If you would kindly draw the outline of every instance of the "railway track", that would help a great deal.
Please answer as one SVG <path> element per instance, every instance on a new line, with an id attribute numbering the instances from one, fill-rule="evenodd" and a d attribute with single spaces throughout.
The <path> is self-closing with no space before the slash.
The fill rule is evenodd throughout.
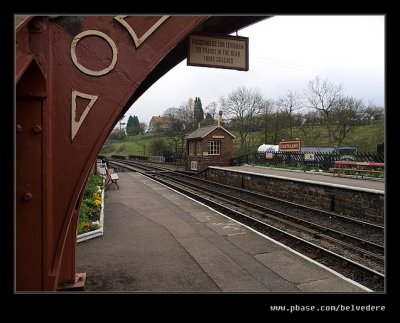
<path id="1" fill-rule="evenodd" d="M 174 174 L 164 174 L 163 176 L 170 179 L 191 187 L 196 187 L 200 189 L 207 189 L 206 193 L 212 196 L 217 195 L 220 197 L 239 205 L 245 205 L 257 211 L 261 211 L 266 214 L 270 214 L 276 218 L 288 222 L 308 228 L 313 234 L 320 238 L 324 237 L 328 239 L 332 239 L 338 243 L 347 242 L 357 247 L 362 248 L 363 253 L 366 251 L 370 256 L 383 260 L 384 249 L 383 245 L 364 239 L 358 237 L 345 232 L 330 228 L 324 225 L 317 224 L 316 221 L 310 221 L 286 212 L 281 212 L 273 208 L 264 206 L 260 203 L 250 202 L 248 199 L 249 195 L 260 199 L 264 199 L 265 196 L 258 194 L 254 194 L 250 192 L 244 192 L 246 193 L 244 197 L 236 197 L 232 192 L 238 192 L 242 194 L 243 190 L 233 188 L 229 188 L 229 193 L 227 194 L 220 191 L 220 185 L 215 185 L 218 183 L 208 182 L 207 184 L 218 188 L 208 188 L 202 185 L 196 185 L 195 180 L 185 175 L 185 180 L 178 179 Z M 306 209 L 314 213 L 315 209 L 311 210 L 303 207 L 302 209 Z M 320 210 L 318 210 L 317 215 L 322 217 Z M 288 204 L 282 201 L 278 202 Z M 289 207 L 293 207 L 290 203 Z M 374 231 L 381 231 L 379 229 Z"/>
<path id="2" fill-rule="evenodd" d="M 375 291 L 384 291 L 384 246 L 376 241 L 383 240 L 383 227 L 378 225 L 339 215 L 314 209 L 247 191 L 177 173 L 167 169 L 129 161 L 110 161 L 110 163 L 132 170 L 137 171 L 159 182 L 214 208 L 224 214 L 259 231 L 277 240 L 294 249 Z M 279 210 L 264 205 L 259 200 L 272 200 L 276 203 L 285 203 L 293 210 L 291 212 Z M 347 223 L 347 231 L 337 229 L 337 223 L 333 229 L 326 222 L 327 218 Z M 353 225 L 357 227 L 358 236 L 363 229 L 370 236 L 375 238 L 368 240 L 348 233 Z M 314 220 L 310 220 L 309 213 L 305 219 L 298 215 L 300 210 L 314 213 Z M 315 217 L 325 217 L 324 224 L 318 224 Z"/>

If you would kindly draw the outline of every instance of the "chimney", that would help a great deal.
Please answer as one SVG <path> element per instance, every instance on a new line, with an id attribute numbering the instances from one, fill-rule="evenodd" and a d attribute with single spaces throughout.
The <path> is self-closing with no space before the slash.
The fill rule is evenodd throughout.
<path id="1" fill-rule="evenodd" d="M 223 126 L 224 123 L 222 119 L 222 115 L 223 113 L 221 109 L 219 112 L 218 123 L 218 127 Z"/>

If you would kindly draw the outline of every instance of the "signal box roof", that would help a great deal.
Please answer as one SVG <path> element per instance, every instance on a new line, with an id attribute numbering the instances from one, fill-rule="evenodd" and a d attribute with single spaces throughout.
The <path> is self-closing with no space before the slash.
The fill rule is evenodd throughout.
<path id="1" fill-rule="evenodd" d="M 237 138 L 236 137 L 223 127 L 218 125 L 209 125 L 211 126 L 206 126 L 200 127 L 195 130 L 191 133 L 186 136 L 185 139 L 202 139 L 208 135 L 210 133 L 216 129 L 218 129 L 218 128 L 224 131 L 233 138 Z"/>

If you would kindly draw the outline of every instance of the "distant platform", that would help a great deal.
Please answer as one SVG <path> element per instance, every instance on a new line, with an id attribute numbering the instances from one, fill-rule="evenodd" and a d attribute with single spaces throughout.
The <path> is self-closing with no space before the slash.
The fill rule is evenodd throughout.
<path id="1" fill-rule="evenodd" d="M 355 179 L 355 176 L 335 176 L 331 173 L 326 173 L 310 172 L 286 170 L 282 169 L 247 165 L 245 166 L 237 166 L 225 167 L 211 166 L 210 168 L 216 169 L 229 170 L 237 172 L 253 174 L 272 177 L 290 179 L 295 181 L 315 183 L 331 186 L 345 188 L 347 187 L 351 189 L 384 194 L 385 188 L 385 183 L 383 179 L 371 179 L 367 178 L 361 179 L 362 178 Z"/>

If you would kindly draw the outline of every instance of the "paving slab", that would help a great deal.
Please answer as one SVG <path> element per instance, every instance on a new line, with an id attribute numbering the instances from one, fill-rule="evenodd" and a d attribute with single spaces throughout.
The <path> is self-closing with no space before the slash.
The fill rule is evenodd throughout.
<path id="1" fill-rule="evenodd" d="M 266 266 L 270 268 L 276 272 L 285 279 L 299 284 L 316 280 L 326 279 L 333 276 L 332 274 L 321 267 L 317 266 L 310 266 L 310 263 L 305 259 L 297 255 L 292 253 L 287 250 L 282 250 L 269 253 L 261 254 L 254 256 Z"/>
<path id="2" fill-rule="evenodd" d="M 206 239 L 202 237 L 192 237 L 178 240 L 184 247 L 200 265 L 204 270 L 223 291 L 230 292 L 268 292 L 269 290 L 259 281 L 225 254 Z"/>
<path id="3" fill-rule="evenodd" d="M 252 235 L 245 234 L 241 235 L 229 236 L 226 238 L 241 249 L 252 255 L 255 255 L 282 250 L 282 247 L 275 243 L 261 236 L 257 235 Z"/>

